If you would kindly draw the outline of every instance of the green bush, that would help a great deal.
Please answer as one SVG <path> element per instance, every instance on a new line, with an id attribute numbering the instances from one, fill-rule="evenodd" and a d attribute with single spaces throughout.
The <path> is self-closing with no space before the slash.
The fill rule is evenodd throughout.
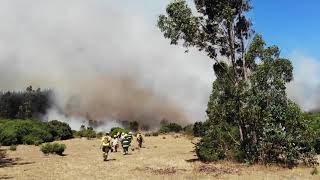
<path id="1" fill-rule="evenodd" d="M 115 134 L 116 136 L 119 131 L 121 135 L 122 132 L 123 133 L 127 133 L 129 132 L 125 129 L 118 127 L 113 127 L 115 128 L 111 128 L 110 132 L 110 136 L 113 137 Z"/>
<path id="2" fill-rule="evenodd" d="M 96 132 L 94 130 L 88 129 L 87 130 L 81 131 L 79 133 L 80 137 L 86 137 L 90 139 L 91 138 L 96 138 Z"/>
<path id="3" fill-rule="evenodd" d="M 195 122 L 194 126 L 193 127 L 193 133 L 195 137 L 203 137 L 205 135 L 206 129 L 206 124 L 201 122 Z"/>
<path id="4" fill-rule="evenodd" d="M 159 131 L 161 133 L 166 133 L 173 132 L 177 133 L 181 131 L 182 131 L 182 126 L 179 125 L 175 123 L 168 123 L 170 124 L 166 124 L 162 125 Z"/>
<path id="5" fill-rule="evenodd" d="M 41 145 L 40 150 L 45 154 L 52 154 L 63 155 L 63 153 L 66 148 L 65 144 L 53 143 L 48 143 Z"/>
<path id="6" fill-rule="evenodd" d="M 98 132 L 96 136 L 98 138 L 102 138 L 104 136 L 104 132 Z"/>
<path id="7" fill-rule="evenodd" d="M 183 128 L 184 134 L 188 135 L 189 136 L 193 136 L 193 125 L 191 124 L 192 125 L 188 125 Z"/>
<path id="8" fill-rule="evenodd" d="M 8 121 L 0 124 L 0 141 L 3 145 L 22 144 L 33 144 L 53 141 L 53 136 L 52 136 L 50 127 L 45 123 L 39 121 L 31 120 L 11 120 L 13 121 Z"/>
<path id="9" fill-rule="evenodd" d="M 11 145 L 9 149 L 9 150 L 14 151 L 16 151 L 17 147 L 16 145 Z"/>
<path id="10" fill-rule="evenodd" d="M 313 114 L 305 113 L 304 116 L 304 118 L 308 120 L 308 125 L 309 127 L 313 133 L 313 137 L 312 142 L 313 140 L 313 146 L 317 154 L 320 154 L 320 114 Z"/>
<path id="11" fill-rule="evenodd" d="M 52 134 L 56 140 L 64 140 L 69 139 L 73 137 L 73 134 L 71 129 L 69 125 L 66 123 L 55 120 L 48 122 L 49 127 L 52 129 Z"/>

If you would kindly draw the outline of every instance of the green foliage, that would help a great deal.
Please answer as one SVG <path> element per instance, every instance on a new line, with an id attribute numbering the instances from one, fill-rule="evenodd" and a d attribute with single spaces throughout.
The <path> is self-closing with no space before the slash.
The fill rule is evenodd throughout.
<path id="1" fill-rule="evenodd" d="M 248 41 L 252 33 L 251 22 L 246 18 L 247 13 L 251 8 L 249 0 L 194 0 L 197 13 L 193 13 L 184 0 L 176 0 L 167 5 L 166 15 L 160 15 L 158 25 L 165 38 L 170 39 L 172 45 L 181 43 L 186 48 L 193 47 L 205 52 L 207 56 L 215 61 L 213 68 L 217 78 L 213 83 L 213 89 L 208 104 L 207 112 L 208 118 L 203 127 L 199 123 L 195 129 L 197 136 L 203 137 L 196 147 L 196 152 L 199 158 L 204 161 L 214 161 L 220 159 L 227 159 L 251 163 L 261 162 L 266 163 L 280 163 L 290 167 L 302 162 L 308 165 L 315 163 L 313 150 L 312 131 L 298 106 L 288 99 L 286 93 L 286 84 L 293 79 L 293 68 L 289 59 L 280 58 L 280 49 L 275 46 L 265 47 L 265 43 L 260 35 L 256 35 L 253 40 Z M 170 131 L 168 126 L 162 126 L 160 131 L 165 132 Z M 248 47 L 245 47 L 246 42 L 249 42 Z"/>
<path id="2" fill-rule="evenodd" d="M 29 120 L 11 120 L 13 121 L 8 121 L 0 124 L 0 141 L 3 145 L 22 144 L 33 144 L 53 141 L 53 137 L 51 133 L 51 130 L 47 124 L 39 121 Z"/>
<path id="3" fill-rule="evenodd" d="M 195 124 L 193 126 L 193 135 L 196 137 L 203 137 L 205 134 L 206 130 L 205 126 L 206 127 L 204 123 L 200 122 L 195 122 Z"/>
<path id="4" fill-rule="evenodd" d="M 308 122 L 308 126 L 313 133 L 312 135 L 313 146 L 317 154 L 320 154 L 320 114 L 314 114 L 306 113 L 305 112 L 304 117 Z"/>
<path id="5" fill-rule="evenodd" d="M 85 137 L 89 139 L 92 138 L 96 138 L 97 136 L 96 132 L 94 131 L 92 127 L 89 127 L 85 128 L 85 125 L 83 128 L 82 126 L 79 132 L 77 132 L 76 136 L 83 137 Z"/>
<path id="6" fill-rule="evenodd" d="M 73 134 L 71 129 L 69 125 L 66 123 L 55 120 L 48 122 L 49 127 L 52 129 L 52 134 L 56 140 L 64 140 L 69 139 L 73 137 Z"/>
<path id="7" fill-rule="evenodd" d="M 104 132 L 98 132 L 96 135 L 97 138 L 102 138 L 104 136 Z"/>
<path id="8" fill-rule="evenodd" d="M 17 147 L 16 145 L 11 145 L 9 149 L 9 150 L 14 151 L 16 151 Z"/>
<path id="9" fill-rule="evenodd" d="M 122 133 L 128 133 L 128 131 L 122 128 L 118 127 L 115 127 L 111 128 L 110 132 L 110 136 L 113 137 L 113 136 L 118 134 L 119 131 L 120 135 Z"/>
<path id="10" fill-rule="evenodd" d="M 44 142 L 50 142 L 56 139 L 67 139 L 72 137 L 72 132 L 68 124 L 57 121 L 47 123 L 35 120 L 0 120 L 0 143 L 7 145 L 25 144 L 32 145 L 39 145 Z"/>
<path id="11" fill-rule="evenodd" d="M 55 143 L 46 143 L 42 145 L 41 144 L 40 150 L 45 154 L 52 154 L 63 155 L 63 151 L 64 152 L 66 148 L 65 144 Z"/>
<path id="12" fill-rule="evenodd" d="M 34 90 L 30 85 L 25 91 L 21 92 L 11 92 L 9 91 L 4 93 L 0 92 L 0 117 L 11 119 L 19 118 L 20 119 L 25 119 L 36 118 L 41 116 L 45 114 L 47 109 L 49 108 L 52 103 L 51 99 L 50 98 L 52 94 L 52 91 L 48 90 L 44 90 L 38 89 Z"/>
<path id="13" fill-rule="evenodd" d="M 175 123 L 170 123 L 165 125 L 164 125 L 161 127 L 160 128 L 159 133 L 165 133 L 174 132 L 178 133 L 178 132 L 182 131 L 182 126 L 179 125 Z"/>
<path id="14" fill-rule="evenodd" d="M 183 128 L 184 134 L 191 136 L 193 136 L 193 125 L 191 124 L 189 125 L 188 125 Z"/>

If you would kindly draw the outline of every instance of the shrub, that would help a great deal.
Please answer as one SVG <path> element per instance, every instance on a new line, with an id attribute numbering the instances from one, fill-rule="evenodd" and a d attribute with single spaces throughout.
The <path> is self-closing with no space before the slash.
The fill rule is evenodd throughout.
<path id="1" fill-rule="evenodd" d="M 102 138 L 104 134 L 104 132 L 98 132 L 96 136 L 98 138 Z"/>
<path id="2" fill-rule="evenodd" d="M 206 131 L 205 126 L 206 128 L 205 123 L 199 122 L 195 122 L 194 126 L 193 127 L 193 133 L 195 137 L 202 137 L 204 136 Z"/>
<path id="3" fill-rule="evenodd" d="M 31 120 L 11 120 L 13 121 L 8 121 L 4 123 L 0 124 L 0 141 L 3 145 L 22 144 L 33 144 L 53 141 L 53 137 L 51 133 L 51 129 L 49 128 L 47 124 L 39 121 Z"/>
<path id="4" fill-rule="evenodd" d="M 145 133 L 146 138 L 147 137 L 150 137 L 151 135 L 151 133 Z"/>
<path id="5" fill-rule="evenodd" d="M 85 128 L 85 126 L 81 126 L 81 128 L 79 132 L 76 132 L 75 137 L 79 136 L 80 137 L 87 137 L 88 139 L 92 138 L 96 138 L 97 136 L 96 132 L 94 131 L 92 127 L 89 127 Z"/>
<path id="6" fill-rule="evenodd" d="M 45 154 L 52 154 L 63 155 L 63 153 L 66 148 L 65 144 L 53 143 L 45 143 L 47 144 L 43 144 L 40 148 L 41 151 Z"/>
<path id="7" fill-rule="evenodd" d="M 64 140 L 69 139 L 73 137 L 73 134 L 71 129 L 69 125 L 66 123 L 55 120 L 48 122 L 49 127 L 52 129 L 52 133 L 53 137 L 57 140 Z"/>
<path id="8" fill-rule="evenodd" d="M 193 136 L 193 125 L 191 124 L 192 125 L 188 125 L 183 128 L 184 134 L 188 135 L 189 136 Z"/>
<path id="9" fill-rule="evenodd" d="M 183 128 L 179 125 L 175 123 L 170 123 L 168 124 L 162 125 L 162 126 L 159 131 L 160 133 L 164 133 L 175 132 L 177 133 L 181 131 L 182 129 Z"/>
<path id="10" fill-rule="evenodd" d="M 110 136 L 113 137 L 115 134 L 116 136 L 118 132 L 123 133 L 128 133 L 128 131 L 122 128 L 118 127 L 113 127 L 115 128 L 111 128 L 110 132 Z"/>
<path id="11" fill-rule="evenodd" d="M 9 149 L 12 151 L 16 151 L 17 147 L 16 145 L 11 145 Z"/>

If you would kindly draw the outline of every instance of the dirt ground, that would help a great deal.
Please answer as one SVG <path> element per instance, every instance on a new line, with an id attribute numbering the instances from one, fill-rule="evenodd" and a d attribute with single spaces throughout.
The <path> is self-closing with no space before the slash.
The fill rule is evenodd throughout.
<path id="1" fill-rule="evenodd" d="M 206 164 L 202 163 L 197 160 L 193 151 L 194 146 L 188 138 L 176 135 L 165 135 L 167 136 L 149 137 L 145 137 L 145 141 L 144 148 L 138 149 L 135 140 L 130 150 L 130 154 L 124 157 L 121 152 L 109 154 L 109 161 L 104 162 L 102 159 L 102 154 L 99 148 L 99 140 L 75 139 L 63 141 L 67 148 L 65 152 L 65 156 L 51 155 L 46 156 L 39 151 L 39 147 L 22 145 L 18 146 L 16 151 L 8 151 L 8 155 L 6 161 L 0 164 L 0 179 L 31 179 L 37 180 L 42 179 L 53 180 L 62 179 L 69 180 L 114 179 L 118 180 L 125 179 L 159 179 L 163 180 L 168 179 L 238 179 L 242 180 L 277 179 L 320 179 L 319 175 L 315 176 L 311 175 L 312 168 L 308 168 L 302 167 L 291 169 L 282 168 L 273 166 L 269 167 L 256 165 L 248 167 L 244 165 L 224 162 L 218 163 Z"/>

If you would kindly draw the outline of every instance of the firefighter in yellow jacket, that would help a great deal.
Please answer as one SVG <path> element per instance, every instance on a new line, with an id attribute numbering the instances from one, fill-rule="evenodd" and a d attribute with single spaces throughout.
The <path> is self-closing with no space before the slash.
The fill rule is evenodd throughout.
<path id="1" fill-rule="evenodd" d="M 139 148 L 142 148 L 142 144 L 144 141 L 141 133 L 139 132 L 137 135 L 137 140 Z"/>
<path id="2" fill-rule="evenodd" d="M 106 161 L 108 157 L 109 150 L 111 149 L 112 138 L 109 135 L 109 133 L 106 133 L 105 136 L 102 137 L 101 141 L 100 150 L 101 148 L 103 152 L 103 156 L 105 162 Z"/>

